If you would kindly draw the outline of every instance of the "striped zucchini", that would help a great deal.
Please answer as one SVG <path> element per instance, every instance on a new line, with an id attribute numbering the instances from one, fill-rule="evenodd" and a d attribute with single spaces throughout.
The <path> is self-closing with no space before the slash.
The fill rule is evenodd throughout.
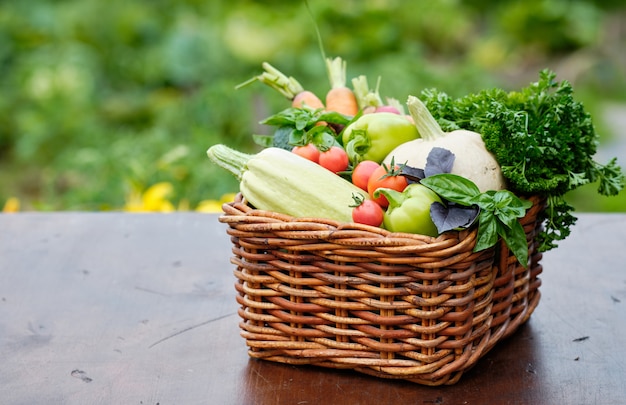
<path id="1" fill-rule="evenodd" d="M 315 163 L 284 149 L 272 147 L 266 148 L 254 155 L 241 152 L 218 143 L 208 149 L 207 154 L 211 161 L 232 173 L 240 181 L 240 191 L 247 201 L 257 209 L 273 211 L 296 217 L 326 218 L 344 222 L 352 222 L 352 213 L 353 195 L 361 194 L 364 198 L 369 198 L 365 192 L 345 179 Z"/>

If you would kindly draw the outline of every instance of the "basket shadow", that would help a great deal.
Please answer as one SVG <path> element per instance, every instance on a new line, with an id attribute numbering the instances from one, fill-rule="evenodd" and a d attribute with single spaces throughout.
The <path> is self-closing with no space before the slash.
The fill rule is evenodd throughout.
<path id="1" fill-rule="evenodd" d="M 486 354 L 454 384 L 432 387 L 397 379 L 378 378 L 350 370 L 335 369 L 310 365 L 293 365 L 255 359 L 250 359 L 241 373 L 241 403 L 250 404 L 343 403 L 348 399 L 351 404 L 369 404 L 392 403 L 412 403 L 416 398 L 420 399 L 419 403 L 465 403 L 484 403 L 485 398 L 493 399 L 492 403 L 505 403 L 509 400 L 518 401 L 524 397 L 524 391 L 538 389 L 533 387 L 541 383 L 536 371 L 540 353 L 538 333 L 532 329 L 532 320 L 520 326 L 518 330 L 509 337 L 504 339 Z"/>

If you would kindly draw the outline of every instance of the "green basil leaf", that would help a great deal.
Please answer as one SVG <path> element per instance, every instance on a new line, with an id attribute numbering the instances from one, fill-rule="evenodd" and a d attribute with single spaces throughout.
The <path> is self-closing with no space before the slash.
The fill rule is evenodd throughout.
<path id="1" fill-rule="evenodd" d="M 533 205 L 529 201 L 521 200 L 511 192 L 507 190 L 502 190 L 494 193 L 494 201 L 495 205 L 494 214 L 498 217 L 500 221 L 508 227 L 513 228 L 517 222 L 517 219 L 524 216 L 528 205 Z"/>
<path id="2" fill-rule="evenodd" d="M 282 126 L 293 125 L 295 121 L 297 113 L 295 108 L 289 108 L 284 110 L 266 118 L 259 122 L 264 125 L 275 126 Z"/>
<path id="3" fill-rule="evenodd" d="M 313 123 L 311 119 L 312 117 L 310 115 L 306 114 L 302 114 L 297 116 L 295 122 L 294 121 L 295 129 L 301 131 L 302 131 L 306 129 L 309 126 L 314 124 L 314 120 Z"/>
<path id="4" fill-rule="evenodd" d="M 429 176 L 419 182 L 429 188 L 446 200 L 467 206 L 472 205 L 471 198 L 480 194 L 480 191 L 476 185 L 470 180 L 458 175 L 447 173 L 445 173 Z"/>
<path id="5" fill-rule="evenodd" d="M 509 190 L 499 190 L 494 196 L 494 200 L 498 208 L 502 208 L 505 207 L 511 211 L 515 211 L 515 215 L 518 217 L 523 217 L 525 214 L 527 209 L 531 207 L 532 203 L 531 201 L 522 199 L 518 197 Z"/>
<path id="6" fill-rule="evenodd" d="M 515 225 L 511 227 L 502 226 L 498 227 L 498 233 L 504 240 L 508 247 L 521 264 L 526 268 L 528 265 L 528 245 L 525 233 L 523 228 L 519 221 L 515 221 Z"/>
<path id="7" fill-rule="evenodd" d="M 496 192 L 493 196 L 493 198 L 495 205 L 497 209 L 501 209 L 506 207 L 510 207 L 513 203 L 514 195 L 511 193 L 504 190 L 501 190 Z"/>
<path id="8" fill-rule="evenodd" d="M 326 126 L 316 126 L 309 130 L 306 135 L 307 143 L 312 143 L 318 147 L 322 152 L 334 146 L 339 144 L 334 136 Z"/>
<path id="9" fill-rule="evenodd" d="M 274 137 L 271 135 L 267 135 L 253 134 L 252 137 L 254 143 L 264 148 L 273 146 Z"/>
<path id="10" fill-rule="evenodd" d="M 495 204 L 493 196 L 495 192 L 491 191 L 486 192 L 482 193 L 471 198 L 470 203 L 477 205 L 482 209 L 491 212 L 495 211 Z"/>
<path id="11" fill-rule="evenodd" d="M 264 120 L 260 121 L 260 124 L 272 126 L 279 126 L 277 127 L 283 126 L 292 125 L 294 121 L 288 118 L 287 117 L 274 115 L 274 116 L 269 117 Z"/>
<path id="12" fill-rule="evenodd" d="M 481 211 L 478 218 L 478 230 L 477 241 L 473 251 L 480 251 L 491 247 L 495 245 L 498 241 L 497 222 L 495 217 L 490 213 L 485 211 Z"/>
<path id="13" fill-rule="evenodd" d="M 344 115 L 336 112 L 324 112 L 317 117 L 317 121 L 321 121 L 329 123 L 342 125 L 346 125 L 352 120 Z"/>
<path id="14" fill-rule="evenodd" d="M 292 129 L 290 133 L 289 134 L 289 144 L 292 145 L 304 146 L 305 144 L 304 140 L 305 134 L 305 132 L 301 130 Z"/>

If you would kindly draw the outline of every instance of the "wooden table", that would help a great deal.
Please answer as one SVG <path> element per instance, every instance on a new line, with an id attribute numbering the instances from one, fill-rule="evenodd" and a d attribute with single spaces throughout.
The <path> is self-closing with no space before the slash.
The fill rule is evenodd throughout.
<path id="1" fill-rule="evenodd" d="M 349 404 L 626 404 L 626 214 L 578 214 L 579 220 L 570 237 L 543 257 L 542 300 L 528 323 L 508 339 L 500 343 L 454 386 L 428 387 L 401 381 L 383 380 L 349 371 L 337 371 L 311 366 L 293 366 L 250 359 L 239 332 L 229 240 L 216 214 L 25 213 L 0 215 L 0 404 L 11 404 Z"/>

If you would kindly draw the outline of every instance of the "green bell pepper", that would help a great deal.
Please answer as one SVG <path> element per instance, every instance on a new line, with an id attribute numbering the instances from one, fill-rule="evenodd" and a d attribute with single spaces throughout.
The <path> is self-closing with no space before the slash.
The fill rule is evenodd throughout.
<path id="1" fill-rule="evenodd" d="M 430 212 L 430 208 L 433 202 L 442 202 L 440 197 L 435 192 L 424 186 L 418 183 L 412 183 L 407 186 L 402 193 L 395 190 L 386 188 L 380 188 L 374 193 L 382 193 L 389 200 L 389 205 L 384 215 L 383 223 L 383 227 L 392 232 L 399 232 L 419 234 L 431 236 L 437 236 L 438 232 L 436 227 L 431 218 Z"/>
<path id="2" fill-rule="evenodd" d="M 355 165 L 364 160 L 371 160 L 381 163 L 389 153 L 401 144 L 421 137 L 415 125 L 402 115 L 388 112 L 379 112 L 377 113 L 364 114 L 345 128 L 342 135 L 342 143 L 348 154 L 351 163 Z"/>

